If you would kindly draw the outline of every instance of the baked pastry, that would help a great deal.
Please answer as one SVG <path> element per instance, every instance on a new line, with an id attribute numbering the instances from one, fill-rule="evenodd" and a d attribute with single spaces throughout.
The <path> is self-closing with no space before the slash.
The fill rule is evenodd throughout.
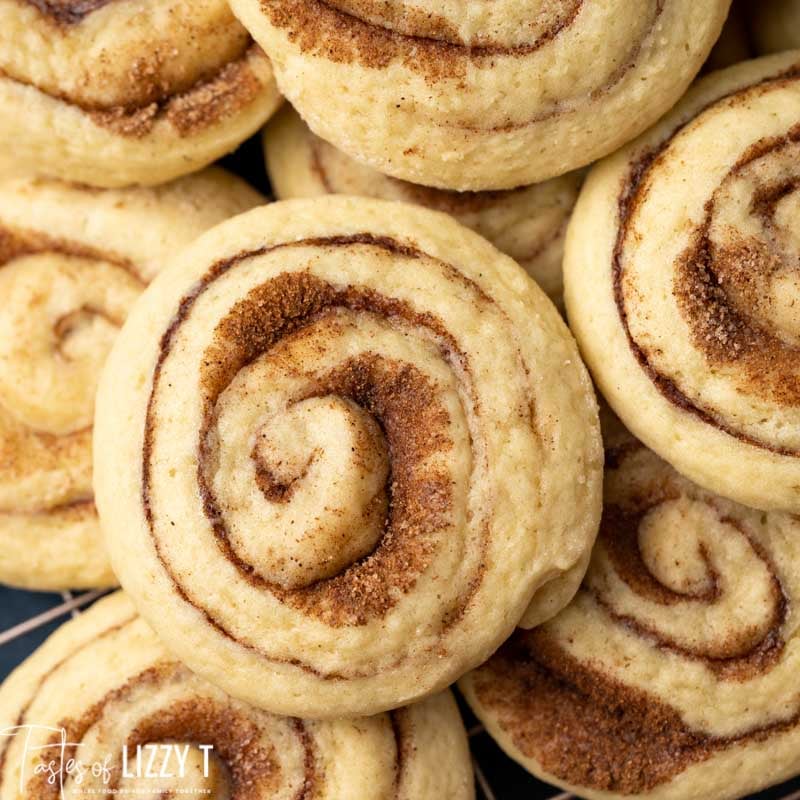
<path id="1" fill-rule="evenodd" d="M 112 352 L 97 397 L 94 483 L 114 568 L 143 615 L 183 661 L 230 694 L 277 713 L 310 718 L 367 714 L 402 705 L 442 688 L 487 657 L 510 633 L 529 605 L 528 622 L 552 615 L 575 594 L 599 518 L 601 458 L 594 396 L 570 335 L 551 303 L 515 263 L 447 216 L 414 206 L 338 196 L 279 202 L 231 220 L 197 240 L 157 279 L 134 310 Z"/>
<path id="2" fill-rule="evenodd" d="M 40 174 L 102 187 L 158 184 L 200 169 L 237 146 L 263 124 L 281 101 L 268 60 L 232 15 L 225 0 L 148 0 L 126 4 L 109 0 L 0 0 L 0 141 L 14 144 L 0 149 L 0 174 Z"/>
<path id="3" fill-rule="evenodd" d="M 91 485 L 91 430 L 95 390 L 103 361 L 130 307 L 173 250 L 225 218 L 258 204 L 262 198 L 242 181 L 217 169 L 212 169 L 156 189 L 95 190 L 42 179 L 17 179 L 0 182 L 0 457 L 0 581 L 37 589 L 58 589 L 108 585 L 115 583 L 101 540 Z"/>
<path id="4" fill-rule="evenodd" d="M 539 182 L 581 167 L 618 148 L 654 122 L 678 100 L 704 61 L 721 30 L 731 0 L 656 0 L 545 3 L 540 0 L 440 4 L 416 0 L 231 0 L 233 11 L 270 56 L 280 88 L 316 134 L 364 163 L 394 177 L 439 188 L 463 190 L 507 189 Z"/>
<path id="5" fill-rule="evenodd" d="M 746 62 L 703 79 L 667 117 L 645 135 L 595 167 L 587 178 L 568 230 L 564 264 L 566 305 L 572 328 L 601 392 L 632 432 L 679 471 L 706 488 L 756 508 L 800 511 L 800 332 L 795 305 L 800 299 L 796 264 L 799 245 L 795 225 L 799 154 L 797 122 L 800 105 L 800 55 L 792 53 Z"/>
<path id="6" fill-rule="evenodd" d="M 783 512 L 761 513 L 708 493 L 683 477 L 629 435 L 616 433 L 608 439 L 605 502 L 601 531 L 584 584 L 572 603 L 555 618 L 533 631 L 518 631 L 489 662 L 461 680 L 460 688 L 493 737 L 509 755 L 539 777 L 586 798 L 635 798 L 697 800 L 733 800 L 800 773 L 800 699 L 796 689 L 800 666 L 800 520 Z"/>
<path id="7" fill-rule="evenodd" d="M 762 53 L 769 53 L 792 49 L 800 48 L 800 0 L 759 0 L 755 2 L 749 2 L 746 7 L 750 17 L 752 39 L 757 50 Z"/>
<path id="8" fill-rule="evenodd" d="M 562 294 L 561 264 L 567 221 L 577 198 L 582 176 L 581 172 L 573 172 L 539 184 L 506 191 L 490 192 L 451 192 L 413 184 L 390 177 L 356 161 L 312 133 L 295 111 L 288 104 L 270 122 L 264 132 L 264 153 L 273 190 L 279 199 L 319 196 L 329 194 L 346 194 L 410 202 L 449 213 L 463 224 L 479 233 L 517 261 L 557 304 L 561 306 Z"/>
<path id="9" fill-rule="evenodd" d="M 474 799 L 472 772 L 465 731 L 452 695 L 447 691 L 414 706 L 371 718 L 349 721 L 315 722 L 277 717 L 235 700 L 192 673 L 167 652 L 124 594 L 116 593 L 62 627 L 6 680 L 0 691 L 0 795 L 4 798 L 66 798 L 144 794 L 149 797 L 208 795 L 217 798 L 358 798 L 362 800 L 416 800 L 420 798 Z"/>

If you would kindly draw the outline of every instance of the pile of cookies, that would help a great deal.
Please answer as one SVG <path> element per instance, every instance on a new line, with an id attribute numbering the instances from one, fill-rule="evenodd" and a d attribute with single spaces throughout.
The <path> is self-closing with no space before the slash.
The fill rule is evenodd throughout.
<path id="1" fill-rule="evenodd" d="M 454 0 L 0 0 L 0 582 L 35 590 L 122 586 L 55 634 L 0 687 L 0 799 L 125 795 L 356 800 L 471 800 L 474 790 L 465 730 L 450 687 L 454 684 L 500 746 L 535 775 L 582 797 L 732 800 L 800 773 L 800 84 L 800 2 L 731 3 L 727 0 Z M 212 163 L 260 130 L 275 203 Z M 127 754 L 175 743 L 186 747 L 179 775 L 131 769 Z"/>

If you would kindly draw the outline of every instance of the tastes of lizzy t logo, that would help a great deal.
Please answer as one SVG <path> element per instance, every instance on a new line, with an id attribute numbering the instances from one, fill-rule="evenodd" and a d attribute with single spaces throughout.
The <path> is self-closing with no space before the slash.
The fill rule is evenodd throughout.
<path id="1" fill-rule="evenodd" d="M 124 744 L 118 753 L 104 754 L 101 759 L 85 760 L 80 758 L 80 743 L 69 742 L 66 729 L 39 725 L 18 725 L 0 730 L 0 752 L 7 754 L 13 738 L 19 740 L 19 790 L 23 795 L 30 781 L 43 781 L 47 786 L 58 787 L 60 798 L 65 799 L 65 787 L 69 786 L 70 794 L 105 794 L 112 790 L 114 794 L 141 793 L 142 789 L 126 791 L 122 781 L 142 781 L 147 783 L 146 793 L 158 792 L 152 781 L 170 781 L 170 793 L 210 794 L 211 789 L 188 788 L 183 792 L 173 784 L 186 778 L 191 771 L 195 778 L 200 772 L 203 778 L 209 778 L 212 745 L 201 744 L 149 743 L 130 747 Z M 190 752 L 194 746 L 201 756 L 198 761 L 190 760 Z"/>

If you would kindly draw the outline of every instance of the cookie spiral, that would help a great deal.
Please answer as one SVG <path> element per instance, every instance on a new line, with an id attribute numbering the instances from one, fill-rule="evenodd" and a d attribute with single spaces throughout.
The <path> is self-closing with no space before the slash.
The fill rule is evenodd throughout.
<path id="1" fill-rule="evenodd" d="M 444 191 L 405 182 L 382 174 L 354 160 L 312 133 L 293 109 L 287 105 L 264 130 L 264 150 L 271 184 L 277 198 L 314 197 L 329 194 L 345 194 L 409 202 L 448 213 L 460 222 L 483 236 L 521 265 L 558 306 L 562 301 L 561 263 L 567 223 L 578 194 L 582 177 L 581 172 L 573 172 L 542 183 L 507 191 L 489 192 L 458 192 Z"/>
<path id="2" fill-rule="evenodd" d="M 450 692 L 439 694 L 418 705 L 358 721 L 311 722 L 295 718 L 281 718 L 243 704 L 193 674 L 168 653 L 122 592 L 103 600 L 79 618 L 66 624 L 5 681 L 0 696 L 0 798 L 36 797 L 42 800 L 137 793 L 159 798 L 195 794 L 234 798 L 289 798 L 296 800 L 327 797 L 356 798 L 360 800 L 415 800 L 423 797 L 473 800 L 471 763 L 464 729 Z M 152 769 L 173 774 L 168 778 L 137 776 L 136 747 L 172 745 L 166 764 L 161 750 Z M 72 760 L 82 764 L 62 773 L 63 791 L 58 779 L 48 784 L 49 773 L 35 771 L 53 760 L 55 768 Z M 174 748 L 188 749 L 182 772 Z M 103 764 L 106 770 L 91 774 L 94 764 Z M 205 758 L 201 747 L 212 747 Z M 145 749 L 142 769 L 150 756 Z"/>
<path id="3" fill-rule="evenodd" d="M 127 323 L 101 380 L 96 417 L 95 486 L 115 570 L 145 617 L 191 667 L 239 698 L 277 713 L 321 717 L 369 713 L 395 707 L 447 685 L 494 650 L 524 613 L 529 624 L 554 614 L 577 590 L 599 517 L 600 456 L 593 395 L 568 331 L 545 296 L 512 261 L 449 217 L 410 205 L 332 196 L 278 203 L 236 218 L 199 239 L 150 289 Z"/>
<path id="4" fill-rule="evenodd" d="M 447 7 L 425 0 L 232 0 L 233 11 L 270 56 L 280 88 L 316 134 L 358 160 L 394 177 L 439 188 L 462 190 L 508 189 L 537 183 L 585 165 L 619 147 L 661 116 L 683 93 L 710 50 L 723 24 L 730 0 L 642 0 L 606 3 L 478 0 L 452 3 Z"/>
<path id="5" fill-rule="evenodd" d="M 148 0 L 142 3 L 126 3 L 115 0 L 1 0 L 0 5 L 0 139 L 15 145 L 0 152 L 0 173 L 35 173 L 103 187 L 158 184 L 197 170 L 231 150 L 259 128 L 281 102 L 268 59 L 233 17 L 224 0 Z"/>
<path id="6" fill-rule="evenodd" d="M 102 545 L 91 485 L 91 440 L 95 390 L 104 359 L 130 308 L 174 248 L 189 241 L 216 222 L 258 204 L 260 197 L 242 182 L 216 169 L 155 190 L 91 190 L 43 180 L 8 180 L 0 184 L 0 382 L 0 581 L 40 589 L 111 585 L 115 580 Z"/>
<path id="7" fill-rule="evenodd" d="M 565 298 L 572 327 L 600 389 L 629 428 L 650 447 L 699 484 L 745 504 L 764 509 L 800 510 L 800 331 L 794 306 L 800 298 L 796 264 L 800 246 L 794 223 L 798 201 L 800 136 L 800 60 L 797 52 L 748 62 L 705 78 L 661 124 L 590 172 L 568 231 L 565 258 Z"/>
<path id="8" fill-rule="evenodd" d="M 684 478 L 630 436 L 617 434 L 608 443 L 603 520 L 587 576 L 573 603 L 552 620 L 531 631 L 518 631 L 488 663 L 462 679 L 461 686 L 471 705 L 504 749 L 529 770 L 586 798 L 646 797 L 691 800 L 731 800 L 800 773 L 800 704 L 796 689 L 800 664 L 800 521 L 783 512 L 758 512 L 706 492 Z"/>

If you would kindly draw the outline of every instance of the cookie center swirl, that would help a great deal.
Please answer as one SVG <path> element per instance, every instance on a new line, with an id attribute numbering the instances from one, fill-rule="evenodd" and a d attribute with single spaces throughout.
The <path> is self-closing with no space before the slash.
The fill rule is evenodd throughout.
<path id="1" fill-rule="evenodd" d="M 279 379 L 270 368 L 269 359 L 262 359 L 241 372 L 219 400 L 216 428 L 220 460 L 212 481 L 214 495 L 228 525 L 228 538 L 240 559 L 266 581 L 295 589 L 337 574 L 374 549 L 383 534 L 388 506 L 386 484 L 390 468 L 387 446 L 378 423 L 364 410 L 350 399 L 331 396 L 303 399 L 264 419 L 257 387 Z M 259 536 L 260 531 L 280 531 L 280 536 Z M 254 480 L 262 493 L 252 492 Z M 248 459 L 246 446 L 254 440 Z M 305 509 L 315 509 L 313 517 Z"/>
<path id="2" fill-rule="evenodd" d="M 464 442 L 466 431 L 454 377 L 441 359 L 440 346 L 420 335 L 419 319 L 404 305 L 361 290 L 339 290 L 305 273 L 282 275 L 253 289 L 220 320 L 200 371 L 207 412 L 199 442 L 198 477 L 206 515 L 221 548 L 245 580 L 268 589 L 296 608 L 318 614 L 328 625 L 363 624 L 392 607 L 430 563 L 442 539 L 461 515 L 466 475 L 463 466 L 452 467 L 449 456 L 456 441 Z"/>
<path id="3" fill-rule="evenodd" d="M 800 145 L 795 139 L 798 134 L 758 147 L 759 157 L 748 156 L 737 164 L 723 180 L 708 205 L 706 223 L 699 229 L 695 242 L 678 263 L 675 289 L 683 312 L 692 327 L 695 343 L 712 363 L 739 366 L 737 382 L 744 391 L 766 394 L 781 405 L 796 406 L 800 401 L 800 373 L 798 369 L 798 347 L 800 343 L 800 322 L 795 308 L 800 299 L 800 242 L 795 231 L 798 198 Z"/>
<path id="4" fill-rule="evenodd" d="M 797 423 L 800 406 L 800 325 L 796 311 L 800 295 L 800 238 L 797 233 L 800 132 L 796 122 L 799 99 L 797 70 L 792 68 L 734 92 L 694 112 L 693 119 L 667 135 L 634 161 L 619 199 L 620 222 L 612 265 L 616 306 L 632 351 L 645 373 L 668 402 L 745 443 L 792 458 L 800 452 Z M 687 185 L 684 175 L 694 172 L 704 177 Z M 681 163 L 683 173 L 671 168 Z"/>
<path id="5" fill-rule="evenodd" d="M 720 276 L 737 311 L 742 315 L 749 314 L 759 326 L 782 344 L 796 353 L 800 343 L 800 321 L 796 309 L 800 296 L 800 240 L 796 223 L 800 216 L 800 143 L 788 140 L 767 157 L 763 157 L 741 167 L 723 186 L 716 203 L 716 218 L 710 231 L 715 250 L 714 260 L 719 266 Z M 744 267 L 735 257 L 738 251 L 725 238 L 725 227 L 733 224 L 736 219 L 740 220 L 739 229 Z"/>
<path id="6" fill-rule="evenodd" d="M 141 283 L 123 268 L 104 261 L 63 253 L 43 252 L 18 257 L 0 268 L 0 293 L 5 301 L 0 309 L 0 401 L 20 422 L 34 430 L 59 435 L 69 434 L 91 425 L 96 387 L 100 371 L 117 332 L 141 289 Z"/>
<path id="7" fill-rule="evenodd" d="M 772 635 L 783 622 L 785 600 L 772 565 L 736 520 L 724 516 L 706 500 L 667 495 L 651 506 L 634 510 L 611 505 L 605 511 L 600 544 L 585 584 L 610 614 L 683 655 L 716 661 L 747 658 L 774 649 Z"/>

